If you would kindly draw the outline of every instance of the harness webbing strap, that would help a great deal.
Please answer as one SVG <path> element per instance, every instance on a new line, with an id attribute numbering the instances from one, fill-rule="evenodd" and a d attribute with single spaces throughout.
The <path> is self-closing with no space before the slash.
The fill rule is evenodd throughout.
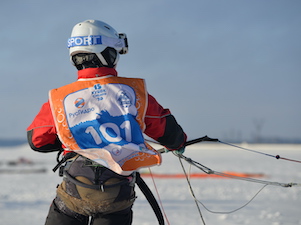
<path id="1" fill-rule="evenodd" d="M 152 208 L 158 220 L 159 224 L 160 225 L 164 225 L 164 218 L 161 210 L 156 199 L 147 185 L 142 178 L 141 179 L 140 173 L 137 172 L 136 175 L 136 182 L 138 186 L 142 192 L 145 196 Z"/>
<path id="2" fill-rule="evenodd" d="M 63 172 L 63 176 L 65 180 L 69 180 L 70 181 L 76 185 L 87 188 L 98 190 L 102 190 L 105 188 L 109 188 L 120 185 L 127 184 L 131 185 L 133 184 L 130 184 L 135 182 L 145 196 L 152 208 L 156 216 L 159 223 L 159 225 L 165 225 L 165 223 L 163 215 L 159 205 L 156 199 L 151 191 L 147 185 L 141 177 L 139 172 L 136 172 L 134 177 L 133 178 L 132 182 L 127 179 L 121 181 L 117 183 L 109 185 L 102 184 L 96 185 L 87 184 L 80 181 L 75 178 L 71 175 L 64 168 Z M 73 151 L 70 155 L 69 153 L 64 156 L 62 160 L 60 160 L 53 170 L 54 171 L 55 171 L 65 162 L 69 159 L 77 155 Z"/>
<path id="3" fill-rule="evenodd" d="M 70 152 L 65 155 L 61 160 L 58 160 L 59 156 L 62 152 L 61 150 L 58 154 L 57 159 L 58 163 L 57 164 L 53 169 L 53 172 L 57 172 L 55 171 L 64 163 L 69 159 L 70 159 L 76 156 L 78 154 L 74 152 Z"/>
<path id="4" fill-rule="evenodd" d="M 116 186 L 120 186 L 124 184 L 128 184 L 130 182 L 126 179 L 125 179 L 119 182 L 109 185 L 100 184 L 98 185 L 87 184 L 82 182 L 78 180 L 72 176 L 65 170 L 64 173 L 64 179 L 66 179 L 70 181 L 76 185 L 86 188 L 88 188 L 96 190 L 103 190 L 105 188 L 111 188 Z"/>

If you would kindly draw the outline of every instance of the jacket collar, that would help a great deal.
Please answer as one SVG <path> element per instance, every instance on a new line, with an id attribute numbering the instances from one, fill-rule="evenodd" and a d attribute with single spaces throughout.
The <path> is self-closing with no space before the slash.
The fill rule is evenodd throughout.
<path id="1" fill-rule="evenodd" d="M 87 78 L 92 78 L 101 77 L 109 75 L 117 76 L 117 71 L 113 68 L 103 67 L 99 67 L 101 68 L 89 68 L 81 70 L 78 71 L 78 79 Z"/>

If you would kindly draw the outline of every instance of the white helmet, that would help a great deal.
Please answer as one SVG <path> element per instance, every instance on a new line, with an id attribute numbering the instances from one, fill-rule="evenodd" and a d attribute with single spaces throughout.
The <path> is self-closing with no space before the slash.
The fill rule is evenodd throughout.
<path id="1" fill-rule="evenodd" d="M 72 31 L 71 36 L 68 40 L 69 53 L 72 61 L 72 56 L 73 56 L 79 53 L 95 53 L 99 59 L 101 63 L 105 66 L 110 66 L 110 64 L 115 67 L 119 59 L 119 54 L 126 54 L 128 51 L 128 45 L 126 35 L 122 33 L 118 34 L 116 30 L 109 25 L 101 21 L 95 20 L 87 20 L 82 22 L 75 25 Z M 107 48 L 116 50 L 116 57 L 114 57 L 112 62 L 112 54 L 109 54 L 105 51 Z"/>

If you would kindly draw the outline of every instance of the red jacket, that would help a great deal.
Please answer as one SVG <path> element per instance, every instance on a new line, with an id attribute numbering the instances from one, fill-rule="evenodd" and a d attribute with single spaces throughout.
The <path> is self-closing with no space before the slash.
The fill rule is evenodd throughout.
<path id="1" fill-rule="evenodd" d="M 146 128 L 144 132 L 146 135 L 156 140 L 169 149 L 173 150 L 182 147 L 186 140 L 186 136 L 182 129 L 178 124 L 168 109 L 164 109 L 156 100 L 152 95 L 148 95 L 148 104 L 145 121 Z M 62 145 L 58 138 L 49 102 L 45 102 L 40 111 L 27 129 L 28 142 L 33 150 L 44 152 L 56 151 L 62 149 Z M 116 70 L 111 68 L 102 67 L 100 68 L 90 68 L 78 71 L 78 79 L 85 78 L 92 78 L 109 75 L 117 76 Z"/>

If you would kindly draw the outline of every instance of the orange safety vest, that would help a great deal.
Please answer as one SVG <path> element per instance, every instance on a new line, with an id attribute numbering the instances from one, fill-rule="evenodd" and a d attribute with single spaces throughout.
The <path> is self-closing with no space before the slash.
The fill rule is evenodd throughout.
<path id="1" fill-rule="evenodd" d="M 59 138 L 66 147 L 67 150 L 71 150 L 83 155 L 121 174 L 129 173 L 143 167 L 148 167 L 161 164 L 161 155 L 145 142 L 142 133 L 145 129 L 144 118 L 146 112 L 148 95 L 146 89 L 144 79 L 107 76 L 99 78 L 82 79 L 59 88 L 50 91 L 49 96 L 51 108 Z"/>

